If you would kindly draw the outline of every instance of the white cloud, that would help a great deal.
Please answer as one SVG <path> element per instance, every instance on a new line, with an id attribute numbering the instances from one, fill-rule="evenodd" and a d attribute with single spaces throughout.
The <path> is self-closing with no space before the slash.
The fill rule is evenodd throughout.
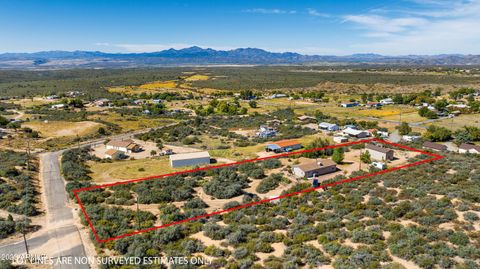
<path id="1" fill-rule="evenodd" d="M 307 10 L 307 14 L 311 16 L 322 17 L 330 17 L 330 15 L 325 13 L 322 13 L 313 8 L 308 8 Z"/>
<path id="2" fill-rule="evenodd" d="M 296 14 L 297 12 L 296 10 L 292 10 L 274 9 L 256 8 L 252 9 L 248 9 L 243 12 L 249 13 L 268 14 Z"/>
<path id="3" fill-rule="evenodd" d="M 367 30 L 367 36 L 387 36 L 391 34 L 405 31 L 412 28 L 418 27 L 427 23 L 428 21 L 422 18 L 408 17 L 395 18 L 391 19 L 383 16 L 366 14 L 368 15 L 348 15 L 344 17 L 344 21 L 354 23 L 361 28 Z"/>
<path id="4" fill-rule="evenodd" d="M 401 16 L 394 12 L 380 16 L 374 12 L 344 16 L 344 22 L 350 23 L 364 31 L 363 35 L 369 38 L 367 42 L 351 45 L 352 50 L 396 55 L 409 54 L 447 54 L 452 53 L 479 54 L 480 50 L 477 44 L 480 43 L 480 20 L 478 15 L 480 11 L 480 0 L 456 1 L 446 1 L 414 0 L 419 5 L 415 9 L 403 10 Z"/>

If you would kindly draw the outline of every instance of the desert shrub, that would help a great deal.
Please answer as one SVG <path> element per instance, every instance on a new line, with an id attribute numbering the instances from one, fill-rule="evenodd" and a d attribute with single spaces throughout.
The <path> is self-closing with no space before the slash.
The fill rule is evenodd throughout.
<path id="1" fill-rule="evenodd" d="M 208 208 L 208 206 L 202 199 L 198 198 L 194 198 L 189 200 L 184 204 L 184 208 L 188 208 L 190 209 L 197 208 Z"/>
<path id="2" fill-rule="evenodd" d="M 472 212 L 466 212 L 464 215 L 465 220 L 472 222 L 475 222 L 479 220 L 479 216 L 476 213 Z"/>
<path id="3" fill-rule="evenodd" d="M 230 169 L 222 169 L 218 174 L 214 175 L 212 179 L 203 186 L 203 188 L 206 194 L 211 195 L 216 198 L 222 199 L 226 199 L 234 197 L 239 195 L 243 193 L 243 188 L 248 187 L 248 181 L 247 177 L 238 174 Z"/>
<path id="4" fill-rule="evenodd" d="M 256 190 L 259 193 L 266 193 L 269 191 L 273 190 L 278 187 L 283 178 L 282 174 L 272 174 L 266 178 L 262 179 L 262 180 L 257 187 Z"/>
<path id="5" fill-rule="evenodd" d="M 273 169 L 277 168 L 281 166 L 281 164 L 280 160 L 276 159 L 270 159 L 263 161 L 261 164 L 264 169 Z"/>
<path id="6" fill-rule="evenodd" d="M 212 223 L 208 223 L 203 226 L 203 230 L 206 236 L 214 240 L 221 240 L 225 238 L 230 232 L 231 231 L 227 228 L 225 228 L 217 224 Z"/>

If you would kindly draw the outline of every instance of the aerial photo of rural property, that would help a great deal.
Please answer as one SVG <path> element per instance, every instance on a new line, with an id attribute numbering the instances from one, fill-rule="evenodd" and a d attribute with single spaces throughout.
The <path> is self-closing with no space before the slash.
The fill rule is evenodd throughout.
<path id="1" fill-rule="evenodd" d="M 480 0 L 341 1 L 149 1 L 77 1 L 0 1 L 0 252 L 0 269 L 22 268 L 127 269 L 145 268 L 284 269 L 304 268 L 339 269 L 480 269 L 480 46 Z"/>

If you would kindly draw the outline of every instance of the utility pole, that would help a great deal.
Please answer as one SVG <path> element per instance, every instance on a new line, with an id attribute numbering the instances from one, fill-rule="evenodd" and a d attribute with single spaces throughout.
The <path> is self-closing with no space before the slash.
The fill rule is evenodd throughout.
<path id="1" fill-rule="evenodd" d="M 29 251 L 27 242 L 26 238 L 26 234 L 25 230 L 28 222 L 27 219 L 27 213 L 26 211 L 27 209 L 25 205 L 24 219 L 24 223 L 22 229 L 23 238 L 27 255 L 28 257 L 29 255 Z M 27 173 L 29 173 L 30 169 L 30 141 L 31 140 L 27 139 L 27 148 L 26 152 L 27 156 L 27 164 L 26 162 L 27 168 Z M 24 204 L 25 203 L 29 200 L 28 195 L 30 176 L 26 182 L 25 198 Z"/>
<path id="2" fill-rule="evenodd" d="M 399 122 L 401 125 L 402 119 L 402 109 L 400 105 L 399 110 L 400 110 L 399 117 L 400 117 Z"/>
<path id="3" fill-rule="evenodd" d="M 361 166 L 362 160 L 361 159 L 362 153 L 362 149 L 360 149 L 359 162 L 359 171 L 361 171 Z"/>

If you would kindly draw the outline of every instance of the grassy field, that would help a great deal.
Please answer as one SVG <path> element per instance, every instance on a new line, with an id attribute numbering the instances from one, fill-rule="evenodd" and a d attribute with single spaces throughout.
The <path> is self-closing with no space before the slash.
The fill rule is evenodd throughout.
<path id="1" fill-rule="evenodd" d="M 63 121 L 53 121 L 45 122 L 36 121 L 32 122 L 27 122 L 21 125 L 24 127 L 28 127 L 40 133 L 42 137 L 47 138 L 67 137 L 72 136 L 82 136 L 91 134 L 96 132 L 103 125 L 99 123 L 90 121 L 73 122 Z"/>
<path id="2" fill-rule="evenodd" d="M 165 156 L 152 159 L 151 158 L 145 159 L 131 160 L 115 161 L 111 163 L 107 163 L 89 162 L 90 169 L 92 173 L 89 175 L 97 182 L 108 182 L 117 179 L 123 180 L 132 179 L 154 175 L 158 175 L 188 169 L 185 167 L 175 169 L 170 166 L 168 157 Z"/>
<path id="3" fill-rule="evenodd" d="M 427 120 L 427 119 L 420 116 L 416 110 L 412 112 L 407 112 L 406 114 L 404 110 L 402 110 L 401 121 L 404 121 L 409 123 L 420 122 Z M 397 115 L 392 115 L 384 117 L 383 119 L 390 120 L 400 121 L 400 117 L 397 113 Z"/>
<path id="4" fill-rule="evenodd" d="M 116 124 L 124 131 L 130 131 L 148 128 L 163 126 L 175 122 L 174 120 L 168 119 L 149 118 L 145 117 L 131 116 L 122 116 L 116 113 L 109 113 L 107 114 L 95 115 L 90 117 L 90 119 L 99 119 L 108 122 Z"/>
<path id="5" fill-rule="evenodd" d="M 59 100 L 49 100 L 39 97 L 35 97 L 33 98 L 29 98 L 14 100 L 13 103 L 16 104 L 17 104 L 25 108 L 29 108 L 41 105 L 52 103 L 53 103 Z"/>
<path id="6" fill-rule="evenodd" d="M 455 130 L 462 128 L 465 126 L 474 126 L 480 128 L 480 115 L 478 114 L 465 114 L 449 119 L 444 119 L 436 121 L 432 123 L 431 124 L 448 128 L 448 129 Z"/>

